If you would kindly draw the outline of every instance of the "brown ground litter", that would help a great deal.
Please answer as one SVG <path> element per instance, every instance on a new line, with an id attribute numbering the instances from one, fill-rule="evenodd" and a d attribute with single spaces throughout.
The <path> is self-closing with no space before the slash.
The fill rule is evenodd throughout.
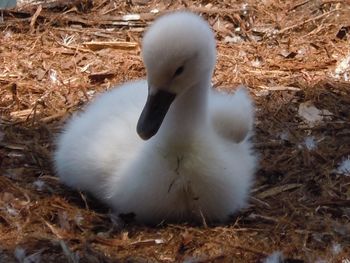
<path id="1" fill-rule="evenodd" d="M 41 4 L 28 4 L 16 10 L 4 12 L 5 23 L 0 24 L 0 105 L 1 115 L 0 138 L 0 262 L 57 262 L 259 262 L 274 251 L 281 250 L 289 262 L 350 262 L 350 172 L 340 165 L 350 159 L 350 1 L 322 0 L 285 1 L 273 0 L 256 1 L 250 0 L 240 1 L 138 0 L 122 1 L 100 0 L 52 1 Z M 96 94 L 124 81 L 143 77 L 145 73 L 140 56 L 140 39 L 145 29 L 159 14 L 185 8 L 201 13 L 214 28 L 218 42 L 218 61 L 213 82 L 215 87 L 230 91 L 240 83 L 248 85 L 257 107 L 255 146 L 261 157 L 260 167 L 249 207 L 241 212 L 229 225 L 217 226 L 167 225 L 153 228 L 131 224 L 124 225 L 111 215 L 106 207 L 84 194 L 69 189 L 59 183 L 52 170 L 51 159 L 55 137 L 69 115 L 83 106 Z M 122 17 L 127 14 L 137 14 L 140 16 Z"/>

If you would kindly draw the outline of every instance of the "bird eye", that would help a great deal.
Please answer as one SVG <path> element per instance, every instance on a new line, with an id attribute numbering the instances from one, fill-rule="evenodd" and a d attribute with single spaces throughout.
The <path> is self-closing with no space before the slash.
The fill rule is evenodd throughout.
<path id="1" fill-rule="evenodd" d="M 184 66 L 181 66 L 177 68 L 174 74 L 174 77 L 176 77 L 182 74 L 184 70 Z"/>

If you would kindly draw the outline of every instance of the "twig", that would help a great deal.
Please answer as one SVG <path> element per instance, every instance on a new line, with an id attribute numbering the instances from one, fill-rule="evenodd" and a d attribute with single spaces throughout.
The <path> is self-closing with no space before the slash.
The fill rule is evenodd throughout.
<path id="1" fill-rule="evenodd" d="M 135 42 L 116 41 L 113 42 L 103 41 L 95 41 L 91 42 L 84 42 L 83 45 L 90 49 L 94 51 L 103 49 L 108 48 L 116 49 L 127 50 L 134 49 L 138 47 L 138 44 Z"/>
<path id="2" fill-rule="evenodd" d="M 39 122 L 44 123 L 48 123 L 54 120 L 58 119 L 62 117 L 66 114 L 68 113 L 66 112 L 68 111 L 65 110 L 61 111 L 57 113 L 50 116 L 45 117 L 40 119 Z"/>
<path id="3" fill-rule="evenodd" d="M 271 86 L 259 85 L 261 86 L 257 86 L 260 88 L 271 91 L 300 91 L 301 89 L 296 87 L 290 86 L 281 86 L 283 85 L 277 86 Z"/>
<path id="4" fill-rule="evenodd" d="M 269 256 L 264 252 L 259 251 L 255 249 L 242 246 L 238 245 L 234 245 L 233 247 L 237 249 L 244 250 L 244 251 L 259 255 L 265 257 Z"/>
<path id="5" fill-rule="evenodd" d="M 208 224 L 207 223 L 204 215 L 201 209 L 199 209 L 199 211 L 202 221 L 204 228 L 208 228 Z"/>
<path id="6" fill-rule="evenodd" d="M 34 28 L 35 30 L 34 26 L 36 21 L 42 10 L 42 5 L 39 5 L 31 19 L 30 25 L 31 31 L 32 32 L 34 32 Z"/>
<path id="7" fill-rule="evenodd" d="M 308 23 L 319 19 L 329 15 L 335 12 L 335 11 L 339 11 L 336 9 L 334 9 L 322 14 L 315 17 L 313 17 L 304 21 L 301 21 L 301 22 L 285 28 L 277 32 L 277 34 L 282 34 L 292 29 L 297 28 L 303 25 Z"/>
<path id="8" fill-rule="evenodd" d="M 305 0 L 296 4 L 288 10 L 291 11 L 292 11 L 298 8 L 299 7 L 300 7 L 308 3 L 309 2 L 311 1 L 309 0 Z"/>
<path id="9" fill-rule="evenodd" d="M 288 191 L 293 189 L 298 188 L 302 186 L 302 184 L 297 184 L 293 183 L 295 184 L 290 184 L 279 186 L 274 187 L 267 190 L 257 195 L 258 198 L 264 199 L 264 198 L 279 194 L 283 192 Z"/>
<path id="10" fill-rule="evenodd" d="M 95 54 L 92 50 L 88 49 L 85 49 L 78 46 L 79 45 L 73 46 L 69 46 L 61 43 L 57 41 L 56 40 L 57 44 L 58 44 L 68 49 L 71 49 L 75 51 L 75 52 L 79 51 L 89 53 Z"/>
<path id="11" fill-rule="evenodd" d="M 251 198 L 252 202 L 259 204 L 261 204 L 268 208 L 272 208 L 271 207 L 268 203 L 261 200 L 252 196 Z"/>

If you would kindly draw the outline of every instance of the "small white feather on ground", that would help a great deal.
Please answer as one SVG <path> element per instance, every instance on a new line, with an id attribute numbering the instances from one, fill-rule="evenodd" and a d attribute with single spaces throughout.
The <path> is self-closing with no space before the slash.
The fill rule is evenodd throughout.
<path id="1" fill-rule="evenodd" d="M 283 253 L 281 251 L 277 251 L 275 252 L 274 252 L 262 261 L 264 262 L 262 263 L 282 263 L 284 260 Z"/>

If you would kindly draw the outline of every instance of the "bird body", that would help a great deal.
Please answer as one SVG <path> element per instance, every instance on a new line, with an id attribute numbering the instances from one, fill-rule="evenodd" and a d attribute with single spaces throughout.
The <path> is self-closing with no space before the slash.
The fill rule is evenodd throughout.
<path id="1" fill-rule="evenodd" d="M 16 7 L 17 3 L 17 0 L 1 0 L 0 3 L 0 9 L 4 9 Z"/>
<path id="2" fill-rule="evenodd" d="M 8 9 L 16 7 L 17 3 L 17 0 L 0 0 L 0 14 L 1 12 L 0 21 L 1 23 L 4 22 L 3 11 L 4 9 Z"/>
<path id="3" fill-rule="evenodd" d="M 67 124 L 63 133 L 59 138 L 57 151 L 55 153 L 55 167 L 62 181 L 69 186 L 90 192 L 108 204 L 119 214 L 134 213 L 136 221 L 154 224 L 165 222 L 201 220 L 223 222 L 246 204 L 256 167 L 256 158 L 252 150 L 249 138 L 252 130 L 253 112 L 251 100 L 244 89 L 240 89 L 234 94 L 221 94 L 211 88 L 210 82 L 215 60 L 215 42 L 211 31 L 205 21 L 193 14 L 185 12 L 178 12 L 158 19 L 145 35 L 143 43 L 143 56 L 147 71 L 147 80 L 126 83 L 101 95 L 81 113 L 73 117 Z M 176 47 L 171 46 L 176 38 L 178 42 Z M 192 38 L 188 36 L 188 30 L 193 31 Z"/>

